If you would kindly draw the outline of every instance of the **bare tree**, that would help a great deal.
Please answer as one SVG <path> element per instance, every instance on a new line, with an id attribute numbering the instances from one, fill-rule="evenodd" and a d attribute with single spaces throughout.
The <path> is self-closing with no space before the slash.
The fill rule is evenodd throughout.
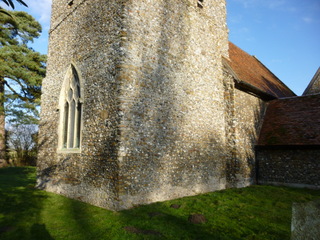
<path id="1" fill-rule="evenodd" d="M 38 130 L 36 125 L 14 124 L 16 125 L 11 125 L 7 131 L 7 142 L 9 150 L 9 154 L 10 162 L 14 165 L 19 166 L 34 165 L 36 164 L 37 146 L 37 130 Z"/>

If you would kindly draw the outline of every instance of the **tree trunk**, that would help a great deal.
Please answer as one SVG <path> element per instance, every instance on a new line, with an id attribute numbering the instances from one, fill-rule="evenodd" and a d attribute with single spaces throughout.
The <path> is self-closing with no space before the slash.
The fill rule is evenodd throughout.
<path id="1" fill-rule="evenodd" d="M 0 166 L 6 164 L 6 148 L 5 129 L 5 116 L 4 103 L 5 99 L 4 94 L 4 80 L 1 76 L 0 79 Z"/>

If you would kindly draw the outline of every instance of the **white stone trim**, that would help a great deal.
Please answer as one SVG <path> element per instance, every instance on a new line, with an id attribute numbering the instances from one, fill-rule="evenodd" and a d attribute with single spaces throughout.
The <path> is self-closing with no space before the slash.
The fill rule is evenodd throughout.
<path id="1" fill-rule="evenodd" d="M 81 153 L 81 146 L 83 123 L 82 117 L 83 115 L 83 83 L 82 78 L 79 71 L 74 63 L 71 63 L 66 72 L 64 80 L 61 88 L 59 100 L 59 107 L 58 107 L 60 115 L 59 119 L 58 136 L 58 146 L 57 153 Z M 66 111 L 65 107 L 67 103 L 68 108 L 68 112 L 67 114 L 68 120 L 65 119 L 66 115 Z"/>

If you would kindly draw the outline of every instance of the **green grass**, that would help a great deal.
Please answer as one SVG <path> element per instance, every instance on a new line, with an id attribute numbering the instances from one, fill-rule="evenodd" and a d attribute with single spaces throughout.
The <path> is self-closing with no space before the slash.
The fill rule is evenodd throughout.
<path id="1" fill-rule="evenodd" d="M 35 181 L 35 168 L 27 167 L 23 168 L 10 168 L 0 169 L 0 239 L 4 240 L 9 239 L 37 240 L 54 239 L 72 240 L 144 239 L 231 239 L 283 239 L 290 239 L 290 227 L 292 202 L 306 202 L 320 197 L 320 191 L 282 187 L 262 186 L 256 186 L 240 189 L 231 189 L 200 195 L 193 197 L 189 197 L 137 207 L 126 211 L 114 212 L 99 208 L 54 194 L 34 189 Z M 201 224 L 193 224 L 188 222 L 188 217 L 195 213 L 203 214 L 208 222 Z M 124 227 L 133 227 L 140 230 L 137 234 L 126 231 Z M 182 205 L 179 209 L 171 208 L 172 204 Z"/>

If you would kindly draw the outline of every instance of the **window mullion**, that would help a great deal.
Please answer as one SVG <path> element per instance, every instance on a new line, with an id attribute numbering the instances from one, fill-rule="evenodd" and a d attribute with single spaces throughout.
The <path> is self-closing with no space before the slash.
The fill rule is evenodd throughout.
<path id="1" fill-rule="evenodd" d="M 74 128 L 75 118 L 75 102 L 73 98 L 70 105 L 70 125 L 69 130 L 70 128 L 69 135 L 69 148 L 74 148 L 74 132 L 75 126 Z"/>
<path id="2" fill-rule="evenodd" d="M 68 112 L 69 112 L 68 117 L 68 125 L 67 140 L 67 148 L 70 148 L 71 138 L 70 140 L 71 136 L 71 133 L 72 129 L 71 131 L 72 123 L 72 105 L 73 104 L 69 103 L 69 107 Z"/>
<path id="3" fill-rule="evenodd" d="M 68 147 L 68 134 L 69 128 L 68 130 L 69 118 L 69 104 L 66 100 L 64 108 L 63 124 L 64 122 L 63 127 L 63 146 L 61 147 L 66 148 Z"/>
<path id="4" fill-rule="evenodd" d="M 78 142 L 78 125 L 79 117 L 78 104 L 80 103 L 76 103 L 75 106 L 75 113 L 74 128 L 74 148 L 78 148 L 79 147 Z"/>

